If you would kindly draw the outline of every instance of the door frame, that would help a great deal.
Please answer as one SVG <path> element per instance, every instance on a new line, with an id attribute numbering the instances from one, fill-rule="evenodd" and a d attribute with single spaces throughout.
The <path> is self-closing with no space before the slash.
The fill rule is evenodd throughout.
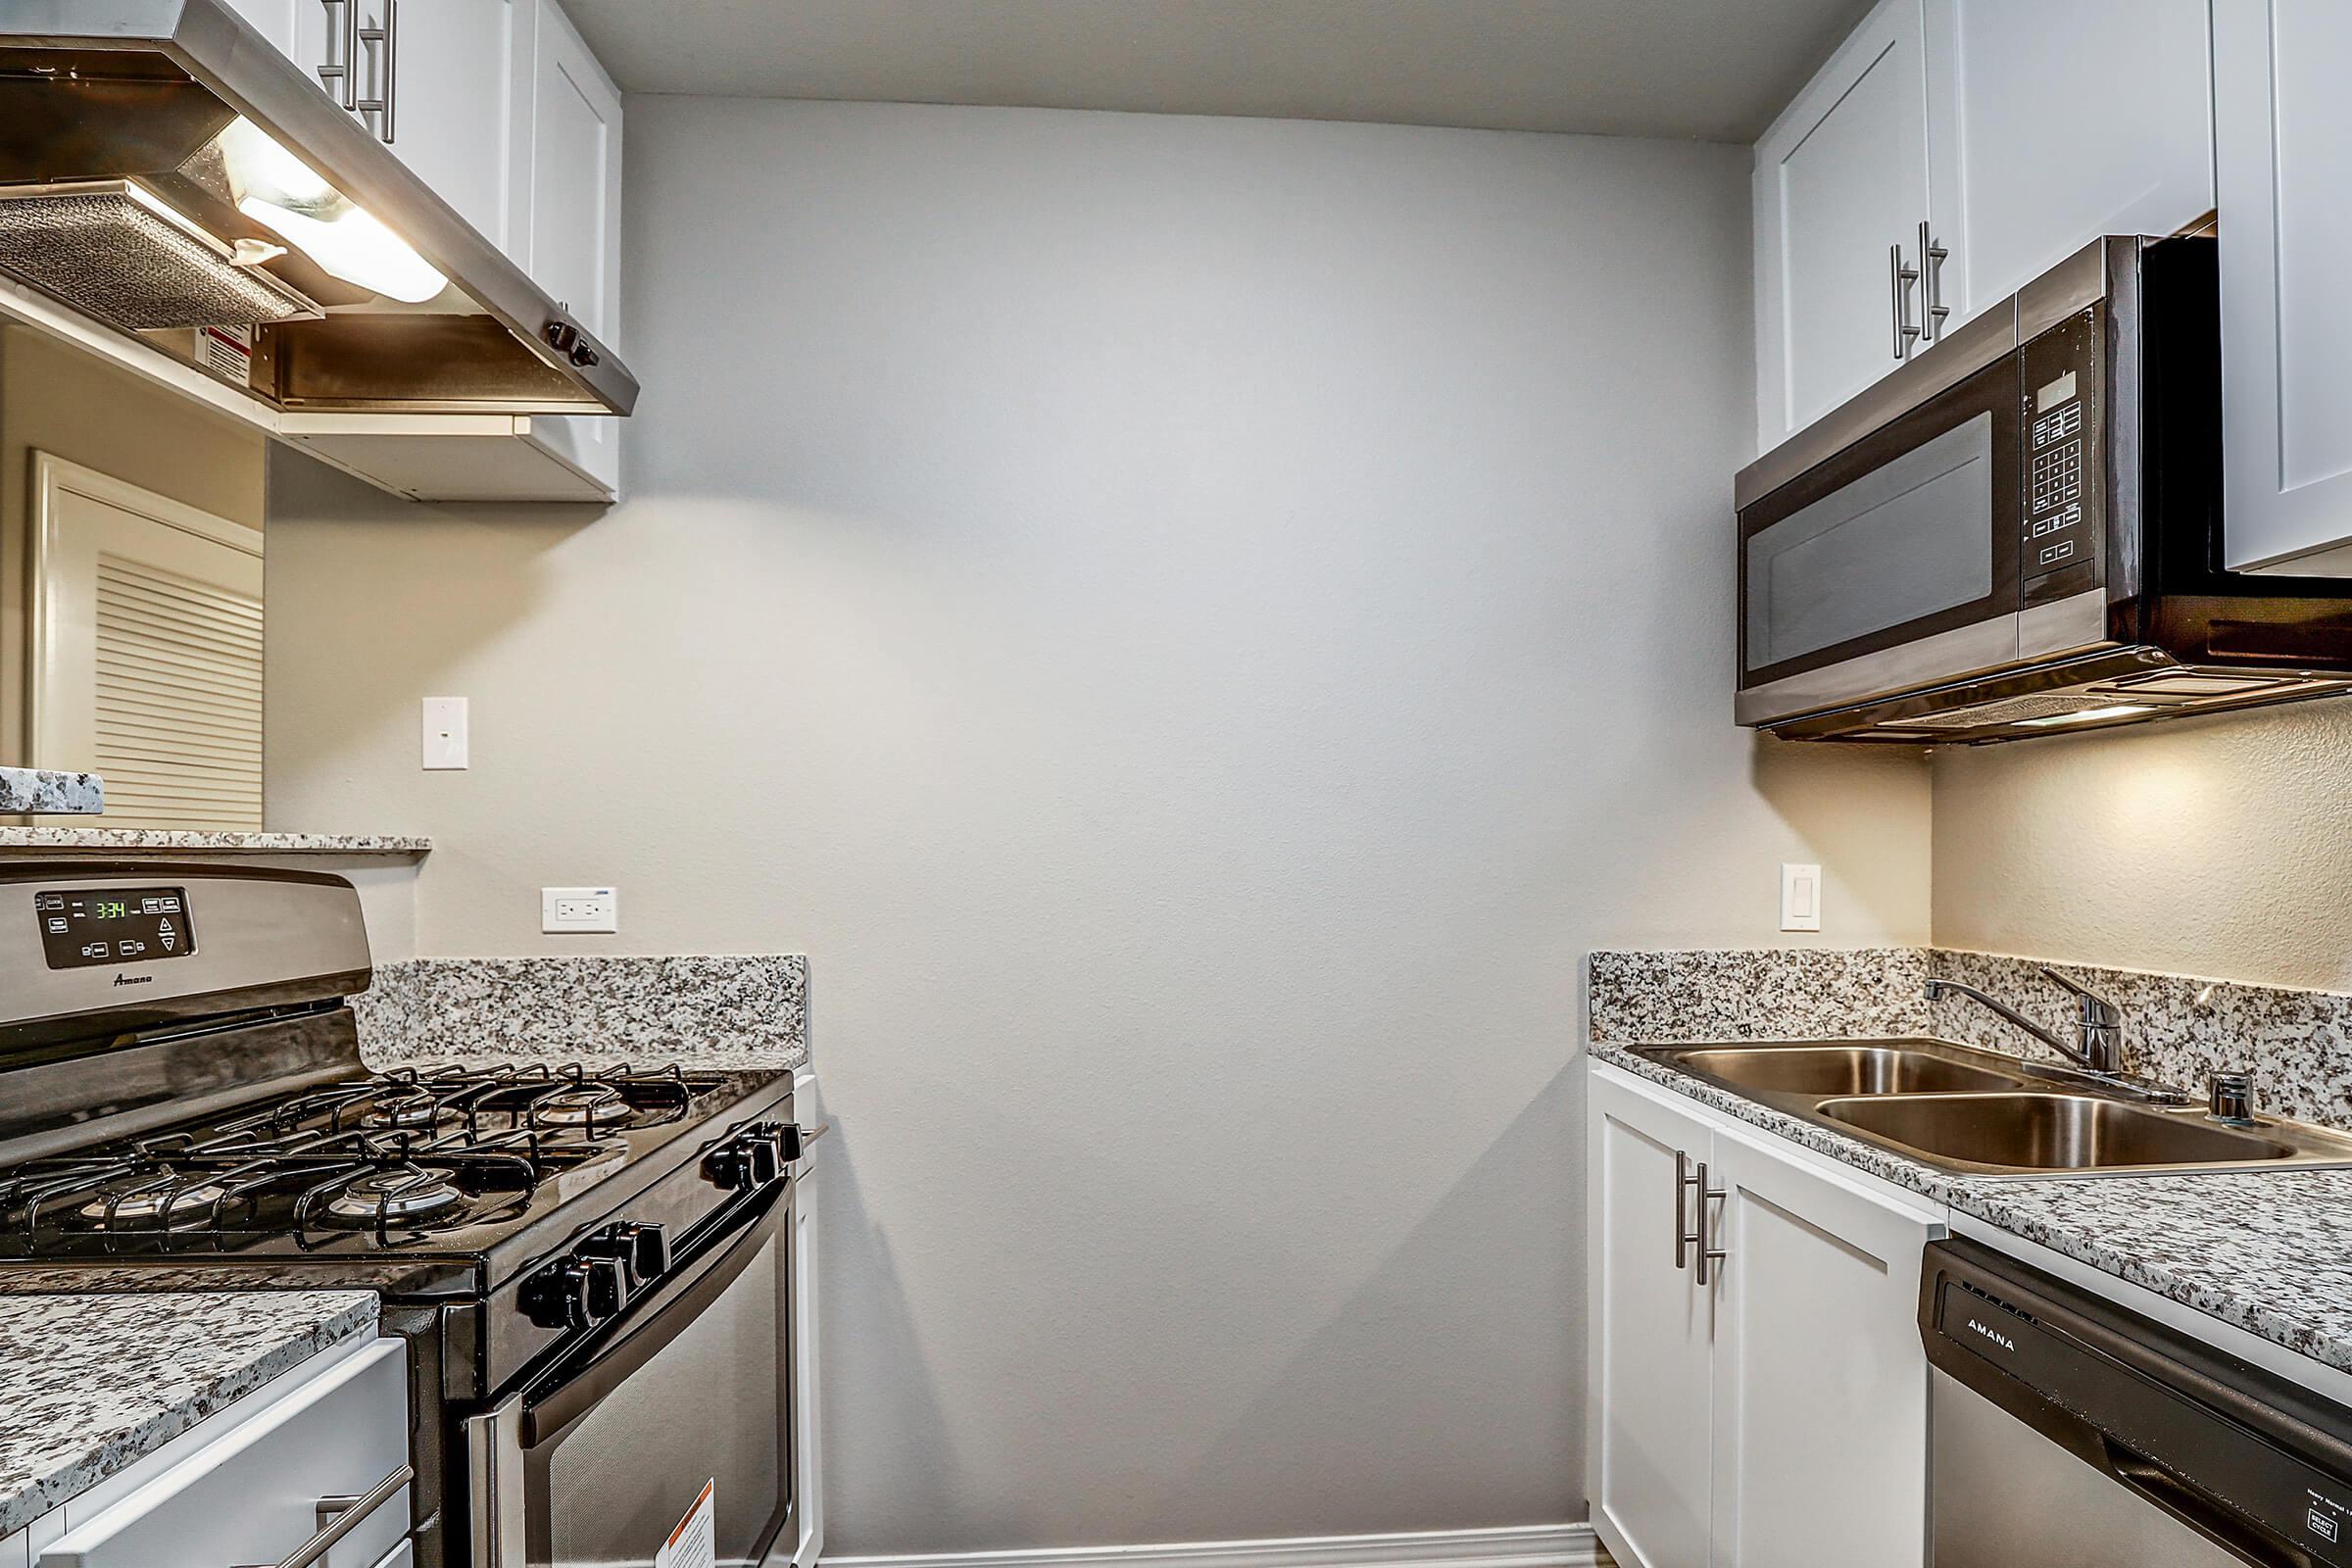
<path id="1" fill-rule="evenodd" d="M 75 494 L 249 555 L 266 564 L 263 532 L 36 448 L 28 454 L 31 489 L 30 527 L 31 547 L 25 698 L 25 740 L 29 766 L 82 768 L 90 760 L 51 759 L 44 754 L 44 738 L 49 712 L 48 681 L 57 661 L 58 616 L 53 607 L 52 568 L 61 550 L 62 497 Z"/>

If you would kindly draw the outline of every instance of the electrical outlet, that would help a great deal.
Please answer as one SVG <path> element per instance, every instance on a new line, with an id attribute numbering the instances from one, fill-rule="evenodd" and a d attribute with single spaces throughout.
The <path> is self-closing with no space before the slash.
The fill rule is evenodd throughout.
<path id="1" fill-rule="evenodd" d="M 422 700 L 421 718 L 421 767 L 426 770 L 461 770 L 468 768 L 468 700 L 463 697 L 427 697 Z"/>
<path id="2" fill-rule="evenodd" d="M 1788 932 L 1817 932 L 1821 930 L 1821 872 L 1818 864 L 1785 863 L 1781 863 L 1781 930 Z"/>
<path id="3" fill-rule="evenodd" d="M 542 888 L 542 931 L 552 933 L 615 933 L 618 927 L 617 889 L 610 887 Z"/>

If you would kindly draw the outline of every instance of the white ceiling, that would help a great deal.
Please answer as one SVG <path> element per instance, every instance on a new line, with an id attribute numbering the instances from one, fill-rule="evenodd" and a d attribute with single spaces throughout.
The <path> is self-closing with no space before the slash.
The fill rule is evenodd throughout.
<path id="1" fill-rule="evenodd" d="M 1355 121 L 1750 141 L 1866 9 L 1870 0 L 565 0 L 566 10 L 626 91 L 1047 107 Z"/>

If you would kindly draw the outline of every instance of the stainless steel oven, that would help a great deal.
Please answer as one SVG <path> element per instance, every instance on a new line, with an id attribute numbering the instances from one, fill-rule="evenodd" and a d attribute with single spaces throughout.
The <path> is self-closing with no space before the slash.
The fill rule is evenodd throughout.
<path id="1" fill-rule="evenodd" d="M 788 1172 L 743 1200 L 670 1266 L 662 1286 L 486 1411 L 464 1421 L 475 1568 L 573 1568 L 593 1564 L 649 1564 L 709 1490 L 714 1560 L 738 1568 L 790 1561 L 797 1541 L 793 1343 L 795 1178 Z"/>
<path id="2" fill-rule="evenodd" d="M 1743 470 L 1736 479 L 1740 596 L 1737 720 L 1792 739 L 1977 743 L 2343 691 L 2352 668 L 2352 584 L 2221 570 L 2219 294 L 2211 238 L 2100 239 Z"/>

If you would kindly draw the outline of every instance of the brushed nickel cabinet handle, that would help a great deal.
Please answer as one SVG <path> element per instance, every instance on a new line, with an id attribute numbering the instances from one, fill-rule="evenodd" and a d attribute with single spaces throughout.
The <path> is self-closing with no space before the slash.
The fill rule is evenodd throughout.
<path id="1" fill-rule="evenodd" d="M 1702 1163 L 1697 1166 L 1697 1176 L 1690 1175 L 1691 1163 L 1687 1153 L 1678 1150 L 1676 1155 L 1675 1209 L 1675 1267 L 1679 1270 L 1689 1267 L 1689 1250 L 1693 1244 L 1703 1246 L 1703 1210 L 1700 1219 L 1702 1232 L 1690 1231 L 1688 1208 L 1688 1193 L 1694 1184 L 1703 1188 L 1705 1167 Z"/>
<path id="2" fill-rule="evenodd" d="M 368 51 L 370 95 L 348 106 L 363 116 L 376 116 L 375 130 L 381 141 L 388 145 L 394 142 L 397 88 L 397 0 L 383 0 L 383 20 L 379 25 L 357 27 L 355 35 L 359 45 Z M 356 7 L 358 0 L 342 0 L 347 5 Z"/>
<path id="3" fill-rule="evenodd" d="M 1699 1192 L 1694 1240 L 1697 1250 L 1694 1279 L 1702 1289 L 1710 1285 L 1712 1276 L 1710 1264 L 1727 1260 L 1729 1251 L 1711 1244 L 1708 1234 L 1709 1225 L 1708 1206 L 1710 1201 L 1727 1198 L 1728 1189 L 1710 1188 L 1707 1184 L 1707 1164 L 1699 1161 L 1695 1166 L 1695 1183 Z"/>
<path id="4" fill-rule="evenodd" d="M 357 88 L 353 66 L 357 48 L 357 0 L 319 0 L 328 20 L 324 61 L 315 70 L 322 85 L 346 112 L 355 109 Z"/>
<path id="5" fill-rule="evenodd" d="M 1922 280 L 1922 296 L 1925 307 L 1923 340 L 1932 343 L 1940 339 L 1944 323 L 1951 310 L 1940 302 L 1940 268 L 1950 253 L 1934 238 L 1930 221 L 1923 219 L 1918 228 Z"/>
<path id="6" fill-rule="evenodd" d="M 317 1512 L 321 1524 L 317 1534 L 272 1568 L 308 1568 L 404 1488 L 414 1477 L 413 1467 L 405 1462 L 360 1496 L 332 1496 L 319 1499 Z"/>
<path id="7" fill-rule="evenodd" d="M 1912 342 L 1920 336 L 1920 328 L 1911 322 L 1907 287 L 1920 279 L 1919 270 L 1904 265 L 1899 243 L 1889 247 L 1889 270 L 1892 324 L 1892 357 L 1897 363 L 1907 359 Z"/>

